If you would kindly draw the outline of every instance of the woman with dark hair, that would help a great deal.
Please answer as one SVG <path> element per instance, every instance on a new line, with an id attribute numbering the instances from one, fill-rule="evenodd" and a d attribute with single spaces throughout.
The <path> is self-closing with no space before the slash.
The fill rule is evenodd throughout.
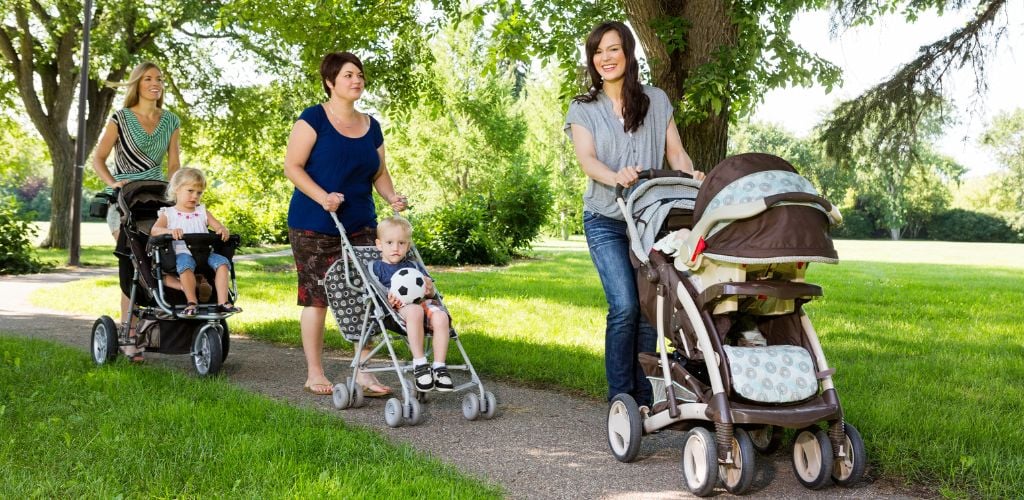
<path id="1" fill-rule="evenodd" d="M 602 284 L 608 305 L 605 339 L 605 361 L 609 400 L 619 393 L 629 393 L 641 405 L 651 405 L 652 390 L 638 362 L 638 352 L 655 352 L 656 332 L 641 316 L 634 273 L 629 258 L 629 246 L 625 221 L 615 201 L 615 185 L 629 187 L 637 181 L 639 172 L 648 169 L 661 169 L 666 158 L 671 169 L 685 171 L 702 180 L 703 174 L 694 170 L 691 160 L 684 149 L 673 118 L 673 107 L 667 95 L 661 89 L 640 84 L 635 40 L 627 25 L 613 21 L 603 23 L 594 28 L 585 42 L 587 67 L 592 85 L 588 92 L 577 96 L 570 105 L 564 128 L 574 143 L 575 153 L 588 180 L 584 197 L 584 230 L 591 256 Z"/>
<path id="2" fill-rule="evenodd" d="M 300 317 L 300 330 L 307 367 L 306 391 L 319 395 L 332 395 L 333 385 L 326 377 L 322 364 L 324 326 L 328 304 L 325 291 L 320 283 L 332 263 L 341 256 L 341 242 L 337 227 L 330 216 L 330 212 L 336 212 L 354 246 L 374 246 L 377 220 L 372 194 L 373 188 L 396 210 L 405 210 L 405 198 L 397 193 L 386 167 L 384 140 L 380 125 L 373 117 L 356 110 L 355 104 L 365 89 L 363 65 L 357 56 L 348 52 L 326 54 L 320 65 L 320 76 L 327 100 L 304 110 L 294 125 L 287 145 L 284 173 L 295 186 L 288 213 L 289 237 L 298 274 L 298 305 L 304 306 Z M 390 388 L 383 386 L 371 373 L 361 372 L 357 381 L 363 388 L 364 395 L 374 397 L 390 394 Z"/>

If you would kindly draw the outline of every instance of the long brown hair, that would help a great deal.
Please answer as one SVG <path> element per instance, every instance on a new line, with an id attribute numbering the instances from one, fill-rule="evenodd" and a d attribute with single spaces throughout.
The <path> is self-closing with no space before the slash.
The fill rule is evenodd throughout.
<path id="1" fill-rule="evenodd" d="M 151 69 L 156 69 L 162 74 L 163 73 L 160 67 L 154 63 L 149 61 L 144 61 L 136 66 L 132 71 L 128 81 L 123 83 L 115 82 L 106 82 L 107 86 L 112 87 L 127 87 L 127 91 L 124 100 L 123 108 L 130 108 L 139 103 L 139 90 L 140 82 L 145 72 Z M 165 88 L 156 102 L 157 108 L 162 108 L 166 91 L 166 84 Z"/>
<path id="2" fill-rule="evenodd" d="M 575 101 L 583 103 L 593 102 L 603 87 L 603 81 L 594 64 L 593 59 L 602 38 L 607 32 L 614 30 L 618 33 L 622 42 L 622 49 L 626 58 L 626 67 L 623 79 L 623 111 L 624 131 L 629 132 L 634 132 L 642 126 L 649 107 L 649 98 L 643 91 L 639 78 L 639 64 L 635 56 L 636 41 L 631 31 L 624 23 L 617 21 L 607 21 L 596 26 L 591 32 L 586 40 L 585 47 L 587 69 L 591 82 L 591 86 L 588 92 L 574 97 Z"/>

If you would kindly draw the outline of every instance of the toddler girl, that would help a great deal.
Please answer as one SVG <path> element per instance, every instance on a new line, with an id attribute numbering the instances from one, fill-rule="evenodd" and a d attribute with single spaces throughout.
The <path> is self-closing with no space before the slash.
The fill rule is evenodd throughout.
<path id="1" fill-rule="evenodd" d="M 187 304 L 181 315 L 187 317 L 193 317 L 197 314 L 196 279 L 195 274 L 196 262 L 182 238 L 184 234 L 206 234 L 209 227 L 225 241 L 229 238 L 230 232 L 199 202 L 207 184 L 203 172 L 194 168 L 182 168 L 172 176 L 167 191 L 167 200 L 176 203 L 173 207 L 160 208 L 158 219 L 152 227 L 151 236 L 170 234 L 174 240 L 173 246 L 176 257 L 176 266 L 183 292 L 186 296 Z M 215 270 L 215 285 L 218 303 L 216 311 L 235 313 L 242 311 L 231 303 L 228 296 L 230 265 L 228 259 L 214 252 L 210 252 L 207 262 L 210 268 Z"/>

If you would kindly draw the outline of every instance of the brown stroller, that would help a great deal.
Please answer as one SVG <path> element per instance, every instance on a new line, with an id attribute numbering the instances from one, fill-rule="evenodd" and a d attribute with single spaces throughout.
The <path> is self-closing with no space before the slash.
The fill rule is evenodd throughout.
<path id="1" fill-rule="evenodd" d="M 655 392 L 652 408 L 640 408 L 628 393 L 612 398 L 607 421 L 609 444 L 615 458 L 626 463 L 636 458 L 642 435 L 667 428 L 686 431 L 683 453 L 683 477 L 688 490 L 702 497 L 710 494 L 720 479 L 728 492 L 742 495 L 754 479 L 756 452 L 770 453 L 780 445 L 781 428 L 797 429 L 792 453 L 797 479 L 808 488 L 819 489 L 831 479 L 842 486 L 858 482 L 866 464 L 864 444 L 856 428 L 846 422 L 820 342 L 802 306 L 823 293 L 820 287 L 803 281 L 809 262 L 836 263 L 838 259 L 827 230 L 842 217 L 786 160 L 768 154 L 744 154 L 724 159 L 701 184 L 675 172 L 643 172 L 643 182 L 624 200 L 621 186 L 616 194 L 627 223 L 643 314 L 657 330 L 659 353 L 640 353 L 640 362 Z"/>

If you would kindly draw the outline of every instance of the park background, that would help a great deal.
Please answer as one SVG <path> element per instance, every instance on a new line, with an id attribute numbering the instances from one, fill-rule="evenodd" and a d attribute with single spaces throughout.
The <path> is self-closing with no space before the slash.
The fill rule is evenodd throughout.
<path id="1" fill-rule="evenodd" d="M 583 89 L 579 43 L 597 18 L 629 18 L 651 57 L 644 57 L 644 81 L 664 87 L 675 100 L 681 132 L 700 169 L 707 170 L 728 153 L 751 151 L 773 152 L 789 160 L 842 210 L 847 221 L 835 231 L 842 258 L 856 257 L 835 268 L 817 266 L 810 278 L 825 285 L 828 296 L 814 312 L 827 351 L 848 374 L 841 382 L 878 470 L 951 496 L 1009 496 L 1023 488 L 1020 459 L 1005 456 L 1024 443 L 1013 421 L 1022 399 L 1008 390 L 1022 379 L 1020 315 L 1004 305 L 1018 302 L 1020 244 L 1024 235 L 1024 109 L 987 105 L 987 84 L 1020 38 L 1022 13 L 1007 1 L 737 2 L 720 17 L 671 10 L 652 17 L 632 9 L 648 3 L 553 1 L 543 5 L 502 0 L 475 3 L 383 1 L 366 11 L 359 2 L 323 2 L 307 9 L 284 2 L 166 2 L 158 6 L 122 0 L 96 6 L 87 149 L 122 96 L 102 90 L 102 80 L 120 80 L 141 59 L 156 60 L 168 75 L 168 107 L 182 117 L 183 165 L 204 168 L 212 181 L 206 201 L 252 249 L 284 244 L 290 186 L 281 173 L 284 143 L 299 111 L 323 99 L 315 70 L 322 53 L 345 48 L 365 57 L 369 82 L 363 106 L 384 123 L 389 165 L 399 190 L 410 195 L 417 245 L 430 266 L 500 266 L 442 268 L 441 281 L 484 352 L 544 348 L 531 369 L 499 355 L 487 360 L 488 374 L 599 396 L 601 293 L 579 241 L 583 177 L 561 128 L 568 101 Z M 81 37 L 80 2 L 17 0 L 0 6 L 0 175 L 0 237 L 3 272 L 30 272 L 66 262 L 69 233 L 69 145 L 74 145 L 77 73 Z M 810 43 L 790 35 L 794 16 L 811 14 L 834 30 L 837 40 L 892 18 L 908 24 L 936 13 L 961 18 L 898 63 L 865 84 Z M 290 294 L 291 272 L 286 259 L 251 265 L 241 286 L 255 304 L 233 331 L 274 342 L 297 343 L 294 317 L 275 308 Z M 797 87 L 835 90 L 810 126 L 791 103 L 772 113 L 774 93 Z M 563 309 L 572 333 L 502 327 L 534 320 L 480 312 L 523 306 L 528 314 L 546 318 Z M 961 123 L 984 124 L 971 140 L 985 160 L 949 153 Z M 693 38 L 716 19 L 727 27 L 716 51 L 701 54 Z M 89 241 L 83 249 L 85 264 L 113 264 L 109 245 Z M 109 304 L 76 305 L 82 284 L 64 291 L 72 310 L 110 314 Z M 89 296 L 115 296 L 113 280 L 85 284 Z M 874 252 L 915 257 L 904 264 L 857 258 Z M 86 166 L 83 203 L 102 186 Z M 551 372 L 552 356 L 574 370 Z M 984 246 L 936 242 L 991 242 Z M 897 400 L 879 405 L 878 394 Z"/>

